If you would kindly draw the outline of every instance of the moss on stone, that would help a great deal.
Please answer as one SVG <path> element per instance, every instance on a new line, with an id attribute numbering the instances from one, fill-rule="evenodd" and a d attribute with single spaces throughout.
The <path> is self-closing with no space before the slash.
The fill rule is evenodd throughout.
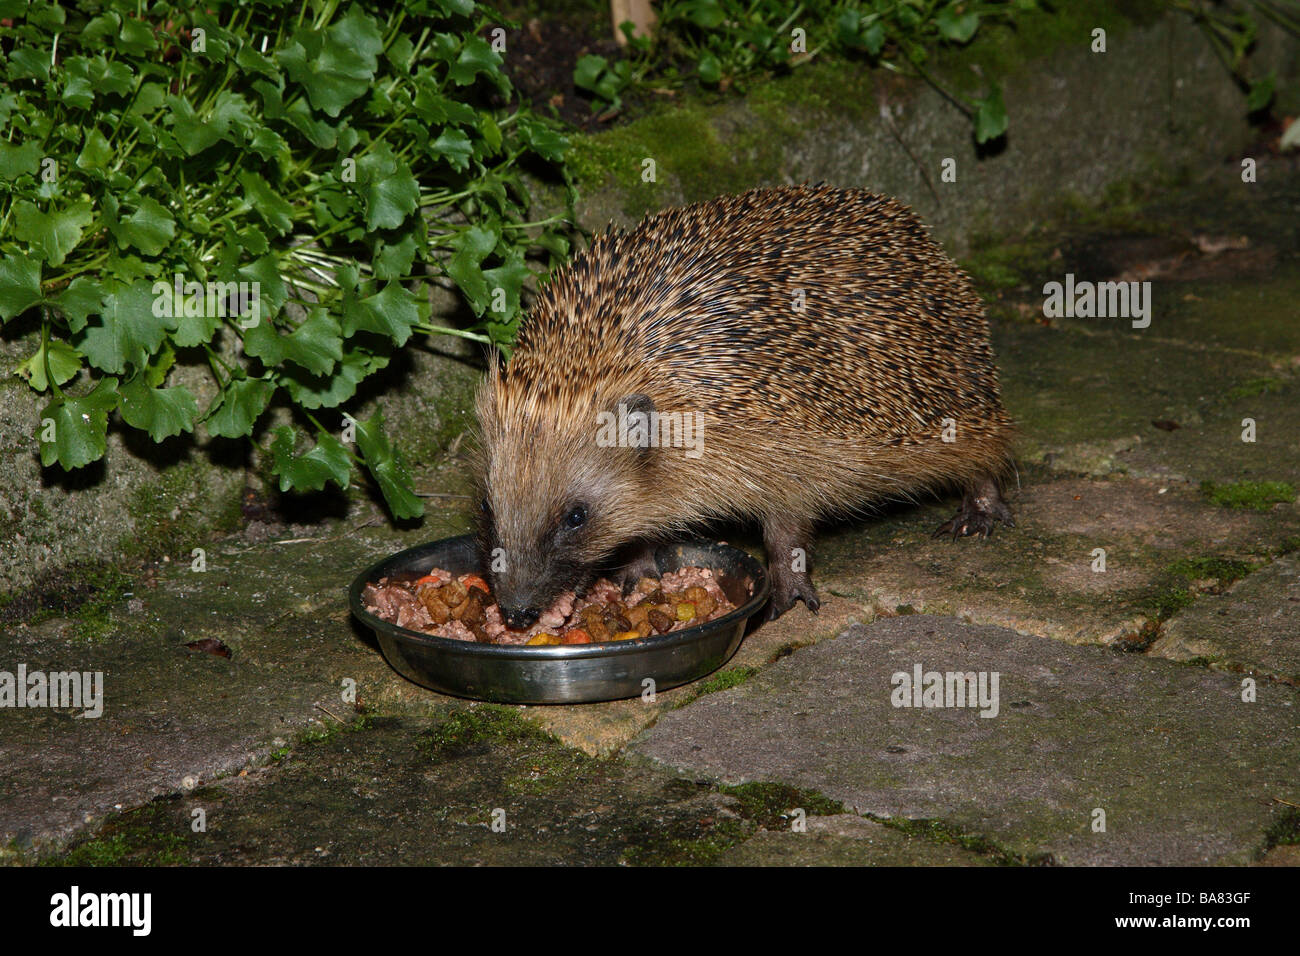
<path id="1" fill-rule="evenodd" d="M 1283 390 L 1284 384 L 1280 379 L 1273 377 L 1262 377 L 1252 379 L 1235 386 L 1226 393 L 1223 399 L 1227 402 L 1231 402 L 1279 392 Z"/>
<path id="2" fill-rule="evenodd" d="M 182 463 L 171 466 L 160 472 L 157 481 L 143 484 L 134 491 L 127 509 L 132 521 L 132 531 L 120 538 L 118 551 L 133 560 L 151 560 L 163 555 L 188 555 L 192 549 L 212 539 L 214 535 L 238 530 L 242 522 L 239 493 L 223 495 L 211 489 L 211 473 L 194 463 Z"/>
<path id="3" fill-rule="evenodd" d="M 502 705 L 482 704 L 453 711 L 435 727 L 422 735 L 427 752 L 435 759 L 444 760 L 475 753 L 495 744 L 511 741 L 554 744 L 556 739 L 520 714 L 517 710 Z"/>
<path id="4" fill-rule="evenodd" d="M 831 799 L 816 791 L 807 790 L 776 783 L 753 782 L 744 784 L 720 787 L 721 792 L 736 798 L 740 815 L 767 830 L 779 830 L 788 829 L 791 811 L 799 809 L 809 816 L 830 816 L 847 812 L 841 802 Z"/>
<path id="5" fill-rule="evenodd" d="M 174 814 L 171 807 L 180 797 L 162 797 L 143 807 L 111 816 L 99 829 L 95 835 L 75 842 L 64 853 L 39 859 L 37 863 L 42 866 L 101 867 L 132 865 L 149 866 L 175 866 L 187 864 L 190 858 L 186 836 L 176 832 L 169 832 L 167 827 L 174 826 Z"/>
<path id="6" fill-rule="evenodd" d="M 1229 508 L 1267 511 L 1274 505 L 1280 503 L 1289 503 L 1295 500 L 1297 490 L 1290 483 L 1282 481 L 1243 481 L 1221 484 L 1210 481 L 1203 481 L 1200 486 L 1201 492 L 1214 504 Z"/>
<path id="7" fill-rule="evenodd" d="M 956 846 L 986 858 L 1000 865 L 1013 866 L 1050 864 L 1052 860 L 1049 854 L 1026 856 L 1008 851 L 983 836 L 968 833 L 953 825 L 938 819 L 913 819 L 894 817 L 881 817 L 866 813 L 866 818 L 914 838 L 926 840 L 933 843 Z"/>
<path id="8" fill-rule="evenodd" d="M 776 180 L 781 164 L 784 143 L 789 132 L 780 121 L 752 114 L 728 124 L 726 115 L 695 101 L 661 107 L 626 125 L 600 133 L 576 135 L 571 170 L 583 190 L 599 189 L 612 179 L 622 194 L 623 210 L 633 220 L 675 201 L 695 202 L 730 193 L 737 193 Z M 645 182 L 646 160 L 654 160 L 654 181 Z"/>
<path id="9" fill-rule="evenodd" d="M 801 809 L 809 816 L 833 815 L 846 812 L 842 804 L 817 792 L 774 783 L 751 782 L 739 785 L 716 787 L 717 792 L 734 798 L 734 816 L 710 816 L 698 821 L 694 831 L 682 836 L 637 841 L 624 855 L 625 862 L 635 865 L 662 866 L 697 866 L 714 864 L 727 851 L 748 839 L 761 829 L 779 831 L 789 829 L 790 811 Z M 682 780 L 678 797 L 688 797 L 694 792 L 704 792 L 711 788 Z"/>
<path id="10" fill-rule="evenodd" d="M 759 668 L 750 666 L 740 666 L 721 670 L 696 684 L 695 688 L 700 696 L 707 694 L 728 690 L 740 685 L 758 672 Z"/>
<path id="11" fill-rule="evenodd" d="M 1300 845 L 1300 810 L 1289 808 L 1269 827 L 1265 834 L 1265 840 L 1260 855 L 1277 846 L 1284 845 Z"/>
<path id="12" fill-rule="evenodd" d="M 1179 560 L 1170 565 L 1167 570 L 1171 573 L 1190 580 L 1214 579 L 1223 588 L 1252 572 L 1255 566 L 1249 562 L 1218 557 L 1200 557 Z"/>

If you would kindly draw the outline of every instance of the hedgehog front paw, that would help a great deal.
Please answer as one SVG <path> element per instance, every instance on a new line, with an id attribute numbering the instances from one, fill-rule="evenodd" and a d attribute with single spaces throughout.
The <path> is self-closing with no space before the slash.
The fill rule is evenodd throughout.
<path id="1" fill-rule="evenodd" d="M 659 580 L 661 575 L 655 557 L 655 547 L 646 543 L 629 556 L 629 560 L 612 576 L 615 583 L 619 585 L 624 596 L 631 593 L 636 587 L 639 581 L 647 577 Z"/>

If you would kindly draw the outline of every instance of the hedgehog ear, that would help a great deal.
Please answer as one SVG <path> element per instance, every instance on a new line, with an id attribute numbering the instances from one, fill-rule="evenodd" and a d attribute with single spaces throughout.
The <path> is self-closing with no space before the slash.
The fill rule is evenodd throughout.
<path id="1" fill-rule="evenodd" d="M 624 396 L 616 402 L 611 410 L 617 424 L 619 445 L 633 449 L 641 459 L 648 457 L 655 443 L 655 417 L 656 407 L 652 398 L 644 393 L 633 393 Z"/>

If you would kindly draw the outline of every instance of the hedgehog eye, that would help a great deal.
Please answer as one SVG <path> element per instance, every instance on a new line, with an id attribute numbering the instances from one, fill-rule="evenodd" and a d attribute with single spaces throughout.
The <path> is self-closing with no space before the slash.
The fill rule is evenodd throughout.
<path id="1" fill-rule="evenodd" d="M 570 530 L 574 530 L 581 527 L 586 523 L 588 515 L 585 505 L 577 505 L 570 510 L 565 516 L 563 520 L 563 527 Z"/>
<path id="2" fill-rule="evenodd" d="M 485 496 L 480 503 L 481 510 L 485 515 L 490 514 L 491 510 L 489 499 Z"/>

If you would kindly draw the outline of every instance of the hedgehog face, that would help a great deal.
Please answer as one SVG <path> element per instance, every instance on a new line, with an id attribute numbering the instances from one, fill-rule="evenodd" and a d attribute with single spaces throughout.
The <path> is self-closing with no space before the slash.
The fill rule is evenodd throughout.
<path id="1" fill-rule="evenodd" d="M 590 423 L 595 416 L 580 416 L 568 427 L 554 421 L 545 425 L 523 413 L 502 417 L 490 406 L 480 406 L 485 459 L 480 539 L 489 580 L 508 626 L 528 628 L 567 590 L 583 591 L 595 578 L 598 566 L 641 529 L 635 502 L 642 500 L 643 455 L 639 449 L 601 446 Z"/>

